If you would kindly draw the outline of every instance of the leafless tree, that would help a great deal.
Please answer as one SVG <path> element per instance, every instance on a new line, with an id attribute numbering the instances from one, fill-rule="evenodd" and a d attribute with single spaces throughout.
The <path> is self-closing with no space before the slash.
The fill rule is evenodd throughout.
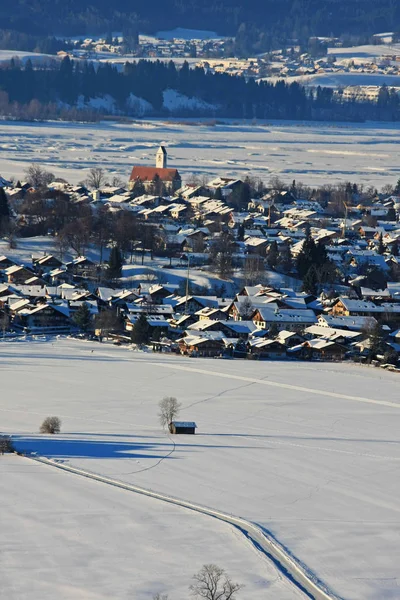
<path id="1" fill-rule="evenodd" d="M 95 320 L 95 327 L 101 331 L 101 337 L 106 336 L 112 331 L 117 331 L 121 329 L 121 324 L 120 320 L 117 315 L 113 311 L 109 310 L 102 310 L 97 316 Z"/>
<path id="2" fill-rule="evenodd" d="M 239 304 L 239 310 L 240 316 L 243 320 L 247 320 L 250 319 L 254 311 L 254 307 L 249 297 L 247 295 Z"/>
<path id="3" fill-rule="evenodd" d="M 57 417 L 53 416 L 51 417 L 47 417 L 43 422 L 40 427 L 40 433 L 46 433 L 53 434 L 60 433 L 61 429 L 61 420 Z"/>
<path id="4" fill-rule="evenodd" d="M 279 191 L 285 190 L 287 187 L 284 181 L 282 180 L 277 176 L 272 176 L 269 180 L 268 185 L 271 189 Z"/>
<path id="5" fill-rule="evenodd" d="M 264 284 L 266 279 L 265 265 L 262 257 L 258 255 L 251 255 L 246 257 L 243 274 L 246 285 Z"/>
<path id="6" fill-rule="evenodd" d="M 4 337 L 5 337 L 5 333 L 9 327 L 10 325 L 10 318 L 8 314 L 5 313 L 0 316 L 0 329 L 2 330 L 3 336 Z"/>
<path id="7" fill-rule="evenodd" d="M 168 600 L 168 596 L 167 594 L 155 593 L 157 594 L 153 595 L 153 600 Z"/>
<path id="8" fill-rule="evenodd" d="M 99 167 L 95 167 L 90 169 L 89 174 L 85 181 L 85 185 L 93 189 L 98 189 L 106 184 L 106 175 L 103 168 Z"/>
<path id="9" fill-rule="evenodd" d="M 236 597 L 236 593 L 244 586 L 233 582 L 223 569 L 214 564 L 205 564 L 198 573 L 193 576 L 194 582 L 189 588 L 192 595 L 196 598 L 201 598 L 207 600 L 234 600 Z"/>
<path id="10" fill-rule="evenodd" d="M 90 218 L 84 218 L 84 217 L 74 222 L 68 223 L 59 233 L 60 240 L 58 241 L 58 245 L 62 244 L 64 249 L 67 247 L 75 251 L 78 257 L 84 255 L 89 240 L 91 229 L 91 222 Z"/>
<path id="11" fill-rule="evenodd" d="M 171 422 L 175 420 L 179 413 L 181 405 L 175 397 L 165 396 L 159 403 L 160 410 L 159 415 L 160 424 L 164 427 L 169 426 Z"/>
<path id="12" fill-rule="evenodd" d="M 54 174 L 46 170 L 39 165 L 33 163 L 25 170 L 25 174 L 28 181 L 34 188 L 40 188 L 47 187 L 54 179 Z"/>

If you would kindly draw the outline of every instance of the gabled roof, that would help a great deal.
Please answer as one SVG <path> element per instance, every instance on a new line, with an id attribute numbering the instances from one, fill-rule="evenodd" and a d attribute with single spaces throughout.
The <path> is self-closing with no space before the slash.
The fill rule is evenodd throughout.
<path id="1" fill-rule="evenodd" d="M 141 166 L 135 166 L 132 170 L 130 177 L 130 181 L 135 181 L 139 180 L 143 182 L 149 182 L 154 181 L 157 175 L 161 181 L 166 182 L 172 182 L 180 178 L 178 170 L 173 168 L 162 168 Z"/>

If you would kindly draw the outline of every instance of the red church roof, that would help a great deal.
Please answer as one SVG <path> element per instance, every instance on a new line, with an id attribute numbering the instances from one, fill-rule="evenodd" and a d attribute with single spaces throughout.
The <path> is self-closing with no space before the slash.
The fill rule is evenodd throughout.
<path id="1" fill-rule="evenodd" d="M 130 177 L 130 181 L 135 181 L 139 180 L 143 182 L 149 182 L 154 181 L 157 174 L 162 182 L 172 182 L 180 178 L 180 176 L 177 169 L 170 168 L 166 168 L 146 167 L 135 166 L 132 170 Z"/>

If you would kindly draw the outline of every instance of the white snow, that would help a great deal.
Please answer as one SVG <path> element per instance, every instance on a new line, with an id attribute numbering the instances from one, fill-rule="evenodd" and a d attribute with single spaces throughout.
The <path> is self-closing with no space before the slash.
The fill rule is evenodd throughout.
<path id="1" fill-rule="evenodd" d="M 52 343 L 0 343 L 2 394 L 1 402 L 2 430 L 17 434 L 17 446 L 91 471 L 238 515 L 263 525 L 339 596 L 351 600 L 384 600 L 398 598 L 399 511 L 398 500 L 400 489 L 398 474 L 400 455 L 398 424 L 400 404 L 398 375 L 371 368 L 340 364 L 236 361 L 189 359 L 149 353 L 145 354 L 98 344 L 62 340 Z M 161 432 L 157 420 L 158 402 L 165 395 L 175 395 L 182 403 L 181 419 L 197 421 L 198 429 L 196 436 L 174 436 L 175 449 L 171 438 Z M 41 420 L 52 413 L 63 419 L 62 435 L 48 438 L 35 434 Z M 262 598 L 249 590 L 245 597 Z M 280 591 L 270 596 L 282 599 Z"/>
<path id="2" fill-rule="evenodd" d="M 189 97 L 178 92 L 172 89 L 166 89 L 163 93 L 163 107 L 167 109 L 172 113 L 184 109 L 191 111 L 198 110 L 210 111 L 211 110 L 216 110 L 218 107 L 195 97 Z"/>
<path id="3" fill-rule="evenodd" d="M 162 140 L 168 148 L 169 165 L 178 168 L 183 179 L 194 173 L 198 175 L 243 177 L 252 174 L 266 181 L 274 174 L 289 183 L 294 180 L 314 185 L 351 181 L 380 187 L 388 183 L 394 184 L 398 178 L 398 148 L 400 133 L 396 123 L 349 124 L 278 121 L 256 123 L 239 121 L 211 123 L 201 119 L 182 121 L 178 122 L 157 120 L 138 121 L 128 124 L 105 122 L 91 124 L 2 122 L 0 130 L 1 172 L 3 177 L 23 177 L 24 170 L 29 163 L 40 160 L 42 166 L 73 183 L 83 180 L 92 166 L 102 166 L 111 177 L 115 175 L 128 179 L 132 165 L 154 165 L 156 149 Z"/>
<path id="4" fill-rule="evenodd" d="M 158 592 L 165 593 L 178 600 L 186 600 L 192 575 L 210 561 L 224 566 L 235 580 L 242 582 L 253 598 L 263 598 L 265 589 L 285 600 L 293 600 L 304 597 L 285 581 L 273 564 L 266 562 L 253 546 L 235 529 L 189 511 L 121 490 L 61 472 L 16 456 L 3 456 L 0 461 L 2 513 L 6 518 L 2 519 L 2 559 L 0 563 L 1 593 L 9 600 L 27 598 L 31 600 L 74 599 L 118 600 L 127 598 L 148 599 Z"/>
<path id="5" fill-rule="evenodd" d="M 23 51 L 13 50 L 0 50 L 0 63 L 8 63 L 11 59 L 16 58 L 20 60 L 24 64 L 30 59 L 33 65 L 44 65 L 53 62 L 61 60 L 59 56 L 40 53 L 36 53 Z"/>

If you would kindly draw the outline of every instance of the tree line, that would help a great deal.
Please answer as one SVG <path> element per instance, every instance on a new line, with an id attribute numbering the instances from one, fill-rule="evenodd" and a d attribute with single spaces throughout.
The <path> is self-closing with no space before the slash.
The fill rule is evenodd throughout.
<path id="1" fill-rule="evenodd" d="M 400 102 L 397 94 L 383 86 L 378 102 L 345 102 L 329 88 L 308 89 L 295 82 L 289 84 L 282 81 L 274 83 L 221 74 L 213 74 L 201 68 L 190 69 L 186 62 L 178 69 L 172 61 L 168 63 L 145 61 L 126 63 L 122 70 L 108 63 L 95 66 L 90 62 L 73 61 L 67 56 L 57 65 L 34 68 L 29 59 L 24 66 L 14 60 L 0 70 L 0 114 L 24 118 L 43 119 L 62 115 L 63 110 L 74 114 L 84 102 L 92 98 L 109 95 L 114 99 L 116 113 L 137 115 L 137 103 L 131 103 L 132 96 L 146 100 L 152 107 L 152 114 L 158 117 L 169 113 L 163 106 L 163 92 L 171 88 L 184 95 L 201 99 L 208 104 L 209 108 L 200 107 L 190 115 L 236 118 L 330 120 L 357 121 L 368 119 L 396 121 L 400 119 Z M 93 118 L 95 111 L 86 108 L 83 114 Z M 189 113 L 183 107 L 178 114 L 183 117 Z M 102 115 L 108 111 L 103 108 Z"/>
<path id="2" fill-rule="evenodd" d="M 400 4 L 391 0 L 362 0 L 280 0 L 246 0 L 193 0 L 189 3 L 178 0 L 170 0 L 167 11 L 161 0 L 145 3 L 136 1 L 128 3 L 124 0 L 115 0 L 111 4 L 105 0 L 71 0 L 67 3 L 60 0 L 43 0 L 39 3 L 28 3 L 24 0 L 16 0 L 0 9 L 2 27 L 26 33 L 71 35 L 103 33 L 109 31 L 121 31 L 128 25 L 133 26 L 144 32 L 172 29 L 177 26 L 216 31 L 225 35 L 234 35 L 241 24 L 255 25 L 268 36 L 278 31 L 288 38 L 300 39 L 312 35 L 327 36 L 334 35 L 375 33 L 379 31 L 398 31 L 400 27 Z"/>

